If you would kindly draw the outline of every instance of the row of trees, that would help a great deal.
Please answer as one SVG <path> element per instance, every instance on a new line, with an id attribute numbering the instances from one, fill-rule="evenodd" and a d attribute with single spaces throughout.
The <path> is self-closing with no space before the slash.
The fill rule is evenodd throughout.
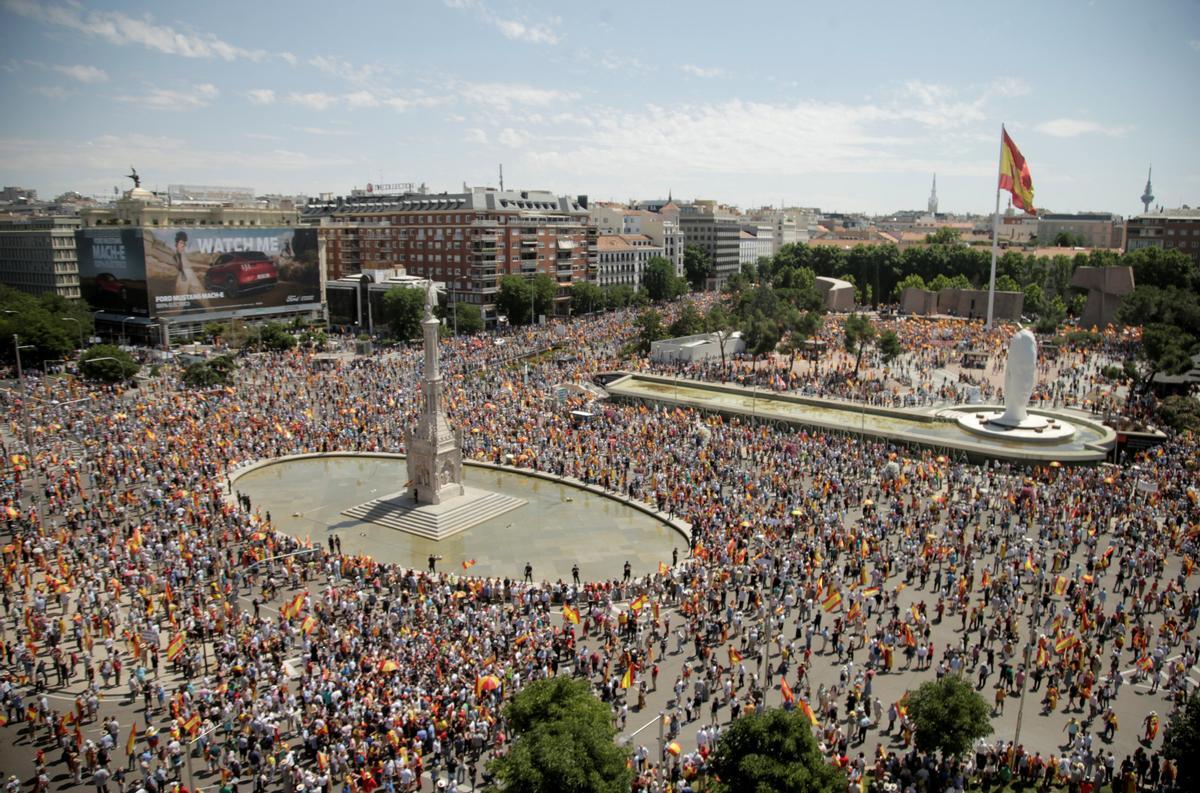
<path id="1" fill-rule="evenodd" d="M 557 676 L 533 682 L 510 700 L 505 711 L 514 740 L 508 753 L 488 765 L 497 780 L 487 790 L 503 790 L 509 793 L 545 793 L 569 790 L 584 793 L 626 793 L 632 780 L 627 751 L 615 744 L 609 709 L 592 694 L 586 681 Z M 845 775 L 822 755 L 807 717 L 796 709 L 767 709 L 736 719 L 723 731 L 709 760 L 703 789 L 718 793 L 739 793 L 743 791 L 775 791 L 781 793 L 819 793 L 846 788 Z M 948 758 L 966 755 L 978 739 L 992 733 L 988 703 L 961 676 L 952 675 L 922 685 L 908 697 L 908 712 L 916 727 L 916 745 L 922 751 Z"/>
<path id="2" fill-rule="evenodd" d="M 93 332 L 93 318 L 83 301 L 71 300 L 52 294 L 35 296 L 4 286 L 0 286 L 0 360 L 15 364 L 15 352 L 12 341 L 14 333 L 20 337 L 22 363 L 31 366 L 65 357 L 85 344 Z"/>

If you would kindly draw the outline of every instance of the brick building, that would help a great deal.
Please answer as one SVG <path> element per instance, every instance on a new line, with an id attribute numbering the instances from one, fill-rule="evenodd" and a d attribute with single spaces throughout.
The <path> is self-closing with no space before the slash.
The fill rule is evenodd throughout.
<path id="1" fill-rule="evenodd" d="M 1139 215 L 1127 220 L 1125 252 L 1133 251 L 1141 248 L 1156 247 L 1171 250 L 1179 250 L 1189 255 L 1195 263 L 1200 264 L 1200 209 L 1184 208 L 1170 209 Z"/>
<path id="2" fill-rule="evenodd" d="M 500 191 L 489 188 L 476 188 L 468 192 L 450 194 L 408 193 L 396 195 L 364 194 L 308 203 L 303 212 L 303 221 L 317 226 L 323 239 L 330 277 L 346 277 L 366 270 L 402 267 L 408 274 L 444 283 L 452 301 L 476 304 L 489 324 L 496 319 L 496 297 L 502 277 L 512 274 L 530 277 L 542 272 L 554 278 L 558 285 L 555 314 L 568 313 L 571 285 L 591 278 L 597 255 L 594 227 L 589 223 L 586 197 L 573 198 L 542 191 Z"/>

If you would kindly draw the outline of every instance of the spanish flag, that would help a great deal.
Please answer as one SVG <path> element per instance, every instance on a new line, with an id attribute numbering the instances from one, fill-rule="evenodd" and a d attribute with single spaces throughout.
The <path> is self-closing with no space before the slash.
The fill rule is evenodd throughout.
<path id="1" fill-rule="evenodd" d="M 172 638 L 168 644 L 166 652 L 169 661 L 174 661 L 182 654 L 185 642 L 185 632 L 179 632 Z"/>
<path id="2" fill-rule="evenodd" d="M 810 705 L 803 699 L 797 699 L 801 711 L 810 721 L 813 726 L 818 726 L 818 720 Z"/>
<path id="3" fill-rule="evenodd" d="M 634 675 L 634 669 L 632 665 L 628 665 L 621 679 L 621 687 L 624 689 L 628 689 L 633 685 Z"/>
<path id="4" fill-rule="evenodd" d="M 312 615 L 307 615 L 301 623 L 301 630 L 307 635 L 312 633 L 317 624 L 316 618 Z"/>
<path id="5" fill-rule="evenodd" d="M 787 683 L 784 678 L 781 682 L 781 693 L 785 702 L 791 703 L 795 701 L 795 694 Z"/>
<path id="6" fill-rule="evenodd" d="M 1056 580 L 1054 589 L 1056 596 L 1061 596 L 1065 594 L 1068 586 L 1067 577 L 1059 575 Z"/>
<path id="7" fill-rule="evenodd" d="M 1031 215 L 1037 215 L 1033 202 L 1034 194 L 1030 169 L 1025 159 L 1006 132 L 1002 126 L 1002 140 L 1000 164 L 999 189 L 1011 192 L 1013 205 Z"/>
<path id="8" fill-rule="evenodd" d="M 132 727 L 127 741 L 126 752 L 127 756 L 134 755 L 136 751 L 136 745 L 138 733 L 138 729 L 136 723 Z"/>
<path id="9" fill-rule="evenodd" d="M 465 560 L 461 563 L 464 570 L 465 570 L 470 568 L 476 564 L 476 559 L 469 559 Z"/>
<path id="10" fill-rule="evenodd" d="M 731 645 L 728 648 L 728 655 L 731 666 L 740 663 L 743 661 L 743 655 Z"/>
<path id="11" fill-rule="evenodd" d="M 1055 650 L 1060 654 L 1064 653 L 1076 645 L 1080 639 L 1073 633 L 1071 633 L 1058 640 L 1055 645 Z"/>
<path id="12" fill-rule="evenodd" d="M 1038 568 L 1038 567 L 1034 561 L 1031 553 L 1029 553 L 1025 562 L 1024 566 L 1026 570 L 1032 573 L 1036 573 Z"/>
<path id="13" fill-rule="evenodd" d="M 303 605 L 307 592 L 301 592 L 294 597 L 289 603 L 285 605 L 281 611 L 282 616 L 288 620 L 298 615 Z"/>
<path id="14" fill-rule="evenodd" d="M 827 612 L 833 610 L 840 604 L 842 597 L 839 591 L 835 591 L 827 597 L 823 603 L 823 607 Z"/>
<path id="15" fill-rule="evenodd" d="M 649 603 L 648 595 L 642 594 L 631 603 L 630 607 L 634 612 L 636 614 Z"/>
<path id="16" fill-rule="evenodd" d="M 664 562 L 660 562 L 658 565 L 658 571 L 660 575 L 665 575 L 670 572 L 670 567 Z"/>
<path id="17" fill-rule="evenodd" d="M 564 604 L 562 611 L 562 615 L 566 621 L 576 624 L 580 624 L 580 615 L 577 609 L 568 604 Z"/>
<path id="18" fill-rule="evenodd" d="M 194 712 L 183 724 L 183 728 L 186 733 L 193 736 L 198 732 L 201 726 L 202 722 L 201 718 L 198 712 Z"/>

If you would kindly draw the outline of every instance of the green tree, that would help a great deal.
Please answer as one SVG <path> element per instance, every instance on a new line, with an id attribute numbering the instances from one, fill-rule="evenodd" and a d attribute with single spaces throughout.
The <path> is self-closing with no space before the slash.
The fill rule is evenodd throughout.
<path id="1" fill-rule="evenodd" d="M 938 228 L 935 232 L 926 235 L 926 243 L 933 245 L 957 245 L 961 244 L 961 236 L 959 231 L 948 227 Z"/>
<path id="2" fill-rule="evenodd" d="M 552 317 L 554 313 L 554 301 L 557 294 L 557 284 L 554 278 L 545 273 L 538 273 L 532 278 L 531 287 L 534 293 L 534 299 L 535 315 L 531 321 L 537 322 L 538 316 Z"/>
<path id="3" fill-rule="evenodd" d="M 844 344 L 847 351 L 856 356 L 856 360 L 854 372 L 856 376 L 863 356 L 867 349 L 875 340 L 877 333 L 877 329 L 866 316 L 856 313 L 846 318 L 844 328 Z"/>
<path id="4" fill-rule="evenodd" d="M 722 732 L 710 761 L 710 771 L 714 780 L 713 789 L 719 793 L 824 793 L 846 789 L 845 775 L 825 759 L 812 733 L 811 723 L 802 713 L 790 710 L 770 709 L 742 717 L 734 721 Z"/>
<path id="5" fill-rule="evenodd" d="M 1192 367 L 1192 356 L 1197 346 L 1197 340 L 1176 326 L 1160 323 L 1155 323 L 1144 326 L 1142 334 L 1142 343 L 1137 355 L 1143 364 L 1143 371 L 1140 379 L 1147 389 L 1157 373 L 1174 376 L 1189 371 Z"/>
<path id="6" fill-rule="evenodd" d="M 1033 316 L 1041 316 L 1046 308 L 1046 302 L 1044 290 L 1038 283 L 1029 283 L 1024 288 L 1024 312 Z"/>
<path id="7" fill-rule="evenodd" d="M 643 272 L 642 283 L 648 293 L 650 300 L 656 302 L 671 299 L 675 296 L 675 289 L 674 282 L 676 277 L 671 263 L 664 257 L 656 256 L 649 259 Z"/>
<path id="8" fill-rule="evenodd" d="M 959 274 L 952 277 L 944 274 L 937 274 L 929 283 L 929 290 L 938 292 L 946 288 L 971 288 L 971 283 L 965 275 Z"/>
<path id="9" fill-rule="evenodd" d="M 452 314 L 451 327 L 457 327 L 458 335 L 468 335 L 480 332 L 485 326 L 479 306 L 470 303 L 458 302 L 452 304 Z"/>
<path id="10" fill-rule="evenodd" d="M 899 298 L 907 288 L 914 288 L 926 291 L 927 287 L 923 278 L 919 274 L 911 273 L 897 283 L 894 293 L 895 297 Z"/>
<path id="11" fill-rule="evenodd" d="M 0 359 L 15 363 L 13 334 L 18 334 L 21 346 L 29 345 L 29 349 L 22 349 L 21 356 L 23 364 L 34 366 L 44 361 L 64 358 L 78 347 L 81 327 L 85 336 L 90 334 L 92 326 L 91 316 L 78 301 L 68 301 L 56 295 L 33 296 L 5 286 L 0 286 Z"/>
<path id="12" fill-rule="evenodd" d="M 633 288 L 626 284 L 620 284 L 606 286 L 603 291 L 604 297 L 605 307 L 610 310 L 625 308 L 634 304 L 636 294 Z"/>
<path id="13" fill-rule="evenodd" d="M 670 324 L 669 331 L 671 337 L 677 337 L 688 336 L 703 333 L 705 328 L 705 318 L 697 309 L 694 303 L 688 301 L 684 305 L 676 319 Z"/>
<path id="14" fill-rule="evenodd" d="M 684 269 L 686 278 L 693 290 L 700 291 L 705 289 L 708 279 L 712 277 L 714 271 L 711 258 L 706 250 L 696 245 L 686 245 L 684 252 Z"/>
<path id="15" fill-rule="evenodd" d="M 877 347 L 885 364 L 889 364 L 902 354 L 903 350 L 901 343 L 898 336 L 895 331 L 887 330 L 880 334 L 877 343 Z"/>
<path id="16" fill-rule="evenodd" d="M 194 388 L 204 388 L 227 385 L 232 381 L 232 375 L 238 366 L 232 357 L 227 355 L 221 355 L 205 361 L 198 361 L 188 365 L 184 370 L 182 376 L 184 383 Z"/>
<path id="17" fill-rule="evenodd" d="M 1177 784 L 1180 790 L 1195 789 L 1200 785 L 1200 756 L 1196 751 L 1200 744 L 1200 694 L 1194 693 L 1189 697 L 1185 706 L 1172 713 L 1165 726 L 1163 742 L 1163 753 L 1175 766 L 1178 773 Z"/>
<path id="18" fill-rule="evenodd" d="M 661 316 L 657 310 L 651 308 L 644 311 L 637 318 L 636 325 L 639 330 L 638 335 L 638 350 L 643 354 L 648 353 L 653 342 L 667 337 L 667 332 L 662 320 Z"/>
<path id="19" fill-rule="evenodd" d="M 424 307 L 426 299 L 426 293 L 423 289 L 404 287 L 394 287 L 384 294 L 382 300 L 382 314 L 394 338 L 404 341 L 421 337 L 420 323 L 424 315 Z"/>
<path id="20" fill-rule="evenodd" d="M 140 369 L 140 365 L 126 352 L 117 345 L 94 345 L 82 353 L 80 361 L 80 372 L 85 378 L 108 383 L 122 382 L 132 379 Z"/>
<path id="21" fill-rule="evenodd" d="M 1021 287 L 1013 277 L 1006 275 L 998 275 L 996 279 L 996 292 L 1021 292 Z"/>
<path id="22" fill-rule="evenodd" d="M 950 674 L 939 680 L 926 682 L 908 696 L 908 711 L 915 728 L 915 740 L 917 748 L 925 752 L 941 752 L 943 757 L 960 757 L 969 751 L 977 740 L 994 732 L 989 718 L 990 706 L 962 675 Z"/>
<path id="23" fill-rule="evenodd" d="M 587 314 L 603 308 L 605 299 L 603 290 L 593 282 L 584 281 L 574 283 L 571 288 L 571 305 L 572 313 L 576 315 Z"/>
<path id="24" fill-rule="evenodd" d="M 627 793 L 632 782 L 632 771 L 627 767 L 628 753 L 616 745 L 608 708 L 591 693 L 587 681 L 560 676 L 534 681 L 514 696 L 506 707 L 505 712 L 514 740 L 507 754 L 490 762 L 488 767 L 498 780 L 487 791 L 510 793 Z"/>
<path id="25" fill-rule="evenodd" d="M 1064 231 L 1059 233 L 1052 239 L 1052 245 L 1058 247 L 1085 247 L 1085 242 L 1080 234 Z"/>
<path id="26" fill-rule="evenodd" d="M 257 340 L 263 349 L 274 351 L 282 351 L 294 348 L 298 343 L 296 337 L 289 332 L 281 323 L 269 322 L 260 326 Z"/>
<path id="27" fill-rule="evenodd" d="M 1200 289 L 1200 270 L 1190 256 L 1179 250 L 1151 247 L 1138 249 L 1125 255 L 1121 263 L 1133 267 L 1135 284 L 1162 288 L 1175 287 L 1186 289 Z"/>
<path id="28" fill-rule="evenodd" d="M 1173 395 L 1165 398 L 1159 403 L 1157 411 L 1160 418 L 1166 425 L 1179 432 L 1187 431 L 1200 432 L 1200 400 L 1194 396 L 1184 395 Z"/>
<path id="29" fill-rule="evenodd" d="M 794 369 L 797 354 L 804 348 L 806 341 L 816 334 L 822 323 L 821 313 L 814 311 L 807 311 L 795 315 L 785 328 L 786 334 L 777 349 L 780 353 L 790 356 L 789 371 Z"/>

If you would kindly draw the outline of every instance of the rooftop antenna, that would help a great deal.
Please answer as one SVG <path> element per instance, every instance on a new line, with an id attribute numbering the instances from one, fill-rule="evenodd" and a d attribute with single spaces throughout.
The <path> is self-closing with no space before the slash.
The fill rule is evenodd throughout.
<path id="1" fill-rule="evenodd" d="M 499 166 L 499 183 L 500 191 L 503 192 L 504 190 L 504 186 L 503 167 L 502 162 Z"/>

